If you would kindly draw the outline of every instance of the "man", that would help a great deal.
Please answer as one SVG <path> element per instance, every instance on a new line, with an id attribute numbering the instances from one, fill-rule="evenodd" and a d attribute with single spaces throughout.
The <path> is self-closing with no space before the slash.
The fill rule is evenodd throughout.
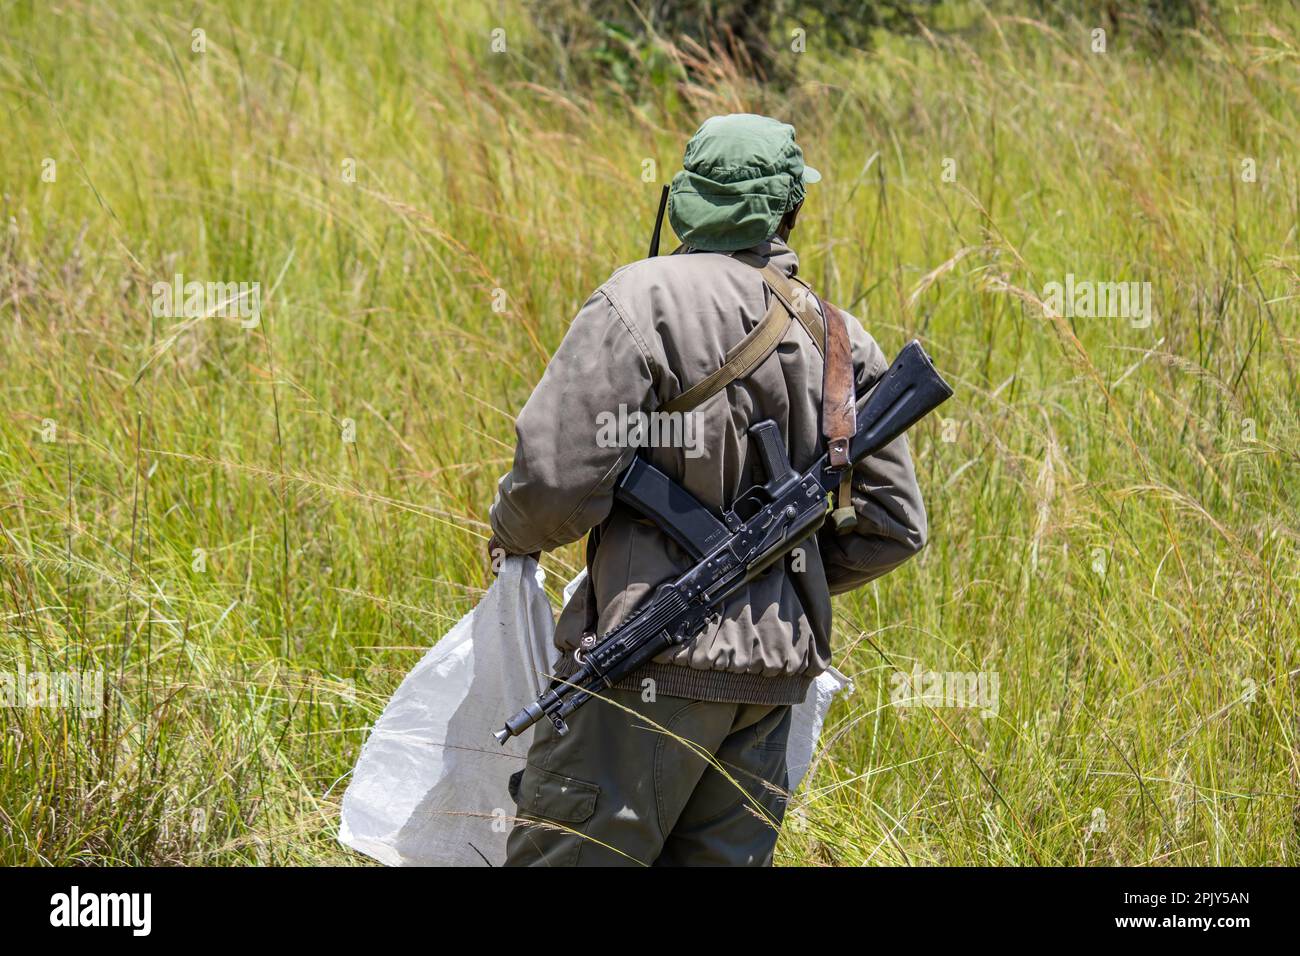
<path id="1" fill-rule="evenodd" d="M 765 476 L 745 429 L 764 418 L 779 423 L 793 466 L 802 471 L 827 452 L 821 422 L 825 310 L 798 282 L 798 259 L 787 243 L 816 170 L 805 165 L 791 126 L 759 115 L 729 115 L 708 119 L 688 144 L 670 195 L 669 222 L 684 245 L 675 255 L 645 259 L 619 269 L 583 306 L 518 418 L 516 455 L 491 510 L 492 551 L 523 555 L 557 548 L 588 534 L 588 581 L 564 609 L 557 624 L 558 676 L 567 677 L 584 635 L 603 635 L 624 620 L 659 585 L 690 567 L 691 557 L 657 528 L 614 500 L 614 483 L 639 449 L 602 439 L 602 420 L 681 407 L 680 397 L 717 371 L 763 320 L 774 300 L 801 299 L 775 349 L 750 370 L 680 414 L 695 415 L 696 447 L 646 447 L 638 453 L 719 512 Z M 925 545 L 927 521 L 904 437 L 854 468 L 838 528 L 829 526 L 735 595 L 705 630 L 573 714 L 563 737 L 546 720 L 538 723 L 525 770 L 511 782 L 521 820 L 509 836 L 507 865 L 770 865 L 787 798 L 785 753 L 793 706 L 831 662 L 831 595 L 855 588 L 900 564 Z M 888 366 L 880 348 L 853 317 L 845 313 L 856 394 L 862 398 Z"/>

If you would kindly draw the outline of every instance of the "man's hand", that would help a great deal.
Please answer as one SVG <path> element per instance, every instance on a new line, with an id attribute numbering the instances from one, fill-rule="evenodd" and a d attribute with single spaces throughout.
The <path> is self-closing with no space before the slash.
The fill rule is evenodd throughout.
<path id="1" fill-rule="evenodd" d="M 494 534 L 487 541 L 487 553 L 490 572 L 494 577 L 498 574 L 508 553 Z M 540 560 L 540 551 L 528 555 L 535 560 Z"/>

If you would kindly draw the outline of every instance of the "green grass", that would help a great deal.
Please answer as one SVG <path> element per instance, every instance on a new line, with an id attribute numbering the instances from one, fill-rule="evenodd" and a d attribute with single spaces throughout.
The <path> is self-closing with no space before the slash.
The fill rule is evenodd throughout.
<path id="1" fill-rule="evenodd" d="M 959 393 L 912 441 L 932 524 L 930 548 L 906 567 L 837 603 L 837 661 L 856 688 L 832 713 L 820 758 L 777 850 L 782 864 L 1292 864 L 1300 848 L 1297 404 L 1300 18 L 1288 4 L 1234 5 L 1158 59 L 1122 31 L 1093 55 L 1086 24 L 1047 25 L 969 5 L 946 36 L 884 39 L 875 56 L 826 54 L 812 31 L 794 90 L 756 90 L 716 63 L 712 77 L 644 96 L 550 88 L 525 16 L 512 5 L 319 4 L 90 2 L 0 5 L 0 359 L 6 414 L 0 418 L 0 671 L 104 671 L 104 713 L 0 706 L 0 863 L 318 863 L 356 860 L 334 841 L 339 798 L 366 731 L 407 668 L 481 594 L 487 507 L 512 454 L 512 420 L 583 298 L 619 264 L 642 255 L 660 183 L 677 170 L 682 142 L 705 115 L 744 108 L 790 118 L 825 181 L 814 190 L 794 242 L 818 290 L 860 316 L 888 354 L 918 335 Z M 195 280 L 261 282 L 262 323 L 153 317 L 151 285 L 180 273 Z M 1045 317 L 1035 300 L 1063 276 L 1152 282 L 1155 321 Z M 998 713 L 890 706 L 890 674 L 920 668 L 998 674 Z M 561 583 L 582 560 L 574 546 L 544 559 Z M 488 51 L 494 26 L 506 28 L 507 54 Z M 192 52 L 192 29 L 206 29 L 206 52 Z"/>

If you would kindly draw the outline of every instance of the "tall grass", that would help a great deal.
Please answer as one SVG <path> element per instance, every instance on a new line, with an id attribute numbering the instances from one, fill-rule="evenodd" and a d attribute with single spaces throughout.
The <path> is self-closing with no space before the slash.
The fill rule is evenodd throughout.
<path id="1" fill-rule="evenodd" d="M 724 61 L 699 62 L 692 80 L 643 97 L 550 87 L 522 10 L 512 4 L 70 3 L 5 3 L 0 41 L 1 342 L 6 414 L 0 417 L 0 575 L 4 588 L 0 672 L 102 672 L 101 712 L 0 705 L 0 863 L 314 863 L 352 860 L 333 840 L 340 794 L 367 727 L 419 654 L 482 594 L 486 510 L 512 452 L 512 421 L 581 300 L 617 266 L 642 254 L 659 184 L 675 171 L 684 139 L 710 113 L 750 108 L 790 119 L 822 173 L 795 236 L 807 274 L 826 295 L 861 317 L 888 353 L 918 335 L 960 392 L 912 441 L 931 517 L 932 545 L 905 568 L 837 603 L 838 662 L 856 684 L 828 721 L 823 752 L 794 806 L 777 854 L 784 864 L 1295 864 L 1300 846 L 1298 715 L 1297 249 L 1300 16 L 1286 4 L 1241 5 L 1175 41 L 1161 60 L 1120 33 L 1093 54 L 1087 22 L 1052 25 L 974 5 L 955 8 L 948 33 L 884 39 L 873 56 L 825 55 L 811 32 L 796 88 L 780 94 L 750 87 Z M 261 283 L 261 322 L 155 317 L 151 285 L 174 277 Z M 1153 322 L 1044 314 L 1044 286 L 1066 277 L 1152 283 Z M 997 674 L 997 712 L 891 704 L 891 674 L 920 669 Z M 543 561 L 561 582 L 581 564 L 576 545 Z"/>

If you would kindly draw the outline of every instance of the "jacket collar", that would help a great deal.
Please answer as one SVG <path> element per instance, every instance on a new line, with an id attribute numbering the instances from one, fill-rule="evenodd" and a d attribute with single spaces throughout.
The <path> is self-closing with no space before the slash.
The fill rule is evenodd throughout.
<path id="1" fill-rule="evenodd" d="M 768 260 L 780 270 L 788 276 L 797 275 L 799 263 L 798 255 L 783 241 L 777 235 L 744 250 Z M 686 247 L 680 251 L 691 254 L 709 251 Z M 728 253 L 715 253 L 714 254 L 728 255 Z"/>
<path id="2" fill-rule="evenodd" d="M 769 239 L 752 247 L 748 251 L 767 259 L 777 268 L 789 276 L 794 276 L 798 273 L 799 260 L 797 254 L 780 238 L 774 236 Z"/>

